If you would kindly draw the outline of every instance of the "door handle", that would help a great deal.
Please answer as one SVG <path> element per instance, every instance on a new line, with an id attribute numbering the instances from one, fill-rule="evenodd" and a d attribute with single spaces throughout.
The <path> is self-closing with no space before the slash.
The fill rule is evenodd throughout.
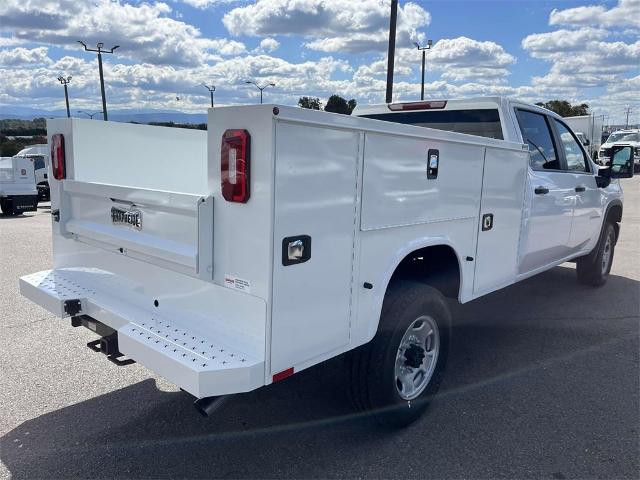
<path id="1" fill-rule="evenodd" d="M 549 193 L 549 189 L 545 187 L 537 187 L 534 189 L 534 193 L 537 194 L 545 194 Z"/>
<path id="2" fill-rule="evenodd" d="M 578 186 L 576 187 L 575 188 L 575 192 L 583 192 L 587 189 L 586 188 L 585 186 Z"/>

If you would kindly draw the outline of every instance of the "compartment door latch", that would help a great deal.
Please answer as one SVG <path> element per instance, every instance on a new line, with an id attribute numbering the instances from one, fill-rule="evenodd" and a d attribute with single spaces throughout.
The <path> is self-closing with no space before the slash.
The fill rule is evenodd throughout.
<path id="1" fill-rule="evenodd" d="M 283 266 L 287 266 L 307 262 L 311 257 L 311 237 L 307 235 L 296 235 L 298 236 L 285 237 L 282 241 L 282 262 Z"/>

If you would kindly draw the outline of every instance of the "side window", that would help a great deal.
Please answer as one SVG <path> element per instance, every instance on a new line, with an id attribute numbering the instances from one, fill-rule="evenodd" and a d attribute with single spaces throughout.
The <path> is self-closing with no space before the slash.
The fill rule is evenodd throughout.
<path id="1" fill-rule="evenodd" d="M 569 129 L 562 123 L 554 119 L 554 123 L 561 141 L 561 147 L 564 152 L 567 164 L 567 169 L 571 171 L 582 172 L 588 171 L 587 165 L 587 161 L 578 141 Z"/>
<path id="2" fill-rule="evenodd" d="M 524 141 L 529 145 L 531 167 L 535 170 L 558 170 L 562 168 L 553 142 L 553 137 L 545 116 L 540 114 L 523 110 L 517 110 L 517 116 Z"/>

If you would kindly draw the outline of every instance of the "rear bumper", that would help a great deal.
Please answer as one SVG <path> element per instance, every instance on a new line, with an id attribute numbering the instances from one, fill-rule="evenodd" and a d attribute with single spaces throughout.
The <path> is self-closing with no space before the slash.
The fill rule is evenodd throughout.
<path id="1" fill-rule="evenodd" d="M 96 269 L 69 268 L 44 271 L 25 276 L 20 279 L 21 294 L 61 318 L 84 313 L 117 330 L 119 351 L 197 397 L 220 395 L 249 391 L 264 385 L 265 371 L 264 358 L 257 358 L 247 353 L 241 348 L 222 343 L 219 338 L 225 338 L 225 332 L 204 336 L 182 327 L 179 319 L 167 318 L 136 303 L 118 292 L 123 286 L 116 276 Z M 72 300 L 80 300 L 80 313 L 70 306 L 78 303 Z"/>
<path id="2" fill-rule="evenodd" d="M 7 195 L 2 197 L 2 201 L 11 205 L 14 210 L 18 212 L 28 212 L 37 211 L 38 195 Z"/>

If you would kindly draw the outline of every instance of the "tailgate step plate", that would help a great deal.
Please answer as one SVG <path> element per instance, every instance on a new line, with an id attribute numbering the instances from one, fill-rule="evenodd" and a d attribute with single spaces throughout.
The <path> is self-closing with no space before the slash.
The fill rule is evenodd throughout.
<path id="1" fill-rule="evenodd" d="M 40 272 L 20 277 L 20 290 L 23 295 L 61 318 L 73 316 L 68 311 L 74 311 L 79 306 L 83 314 L 89 315 L 117 330 L 119 350 L 130 358 L 154 371 L 197 397 L 221 395 L 249 391 L 264 385 L 265 371 L 265 361 L 224 343 L 212 337 L 224 337 L 224 331 L 218 335 L 214 332 L 206 337 L 183 328 L 178 321 L 173 321 L 139 306 L 126 303 L 132 298 L 126 298 L 122 290 L 125 286 L 114 276 L 96 269 L 59 269 Z M 104 317 L 112 320 L 106 323 Z"/>

